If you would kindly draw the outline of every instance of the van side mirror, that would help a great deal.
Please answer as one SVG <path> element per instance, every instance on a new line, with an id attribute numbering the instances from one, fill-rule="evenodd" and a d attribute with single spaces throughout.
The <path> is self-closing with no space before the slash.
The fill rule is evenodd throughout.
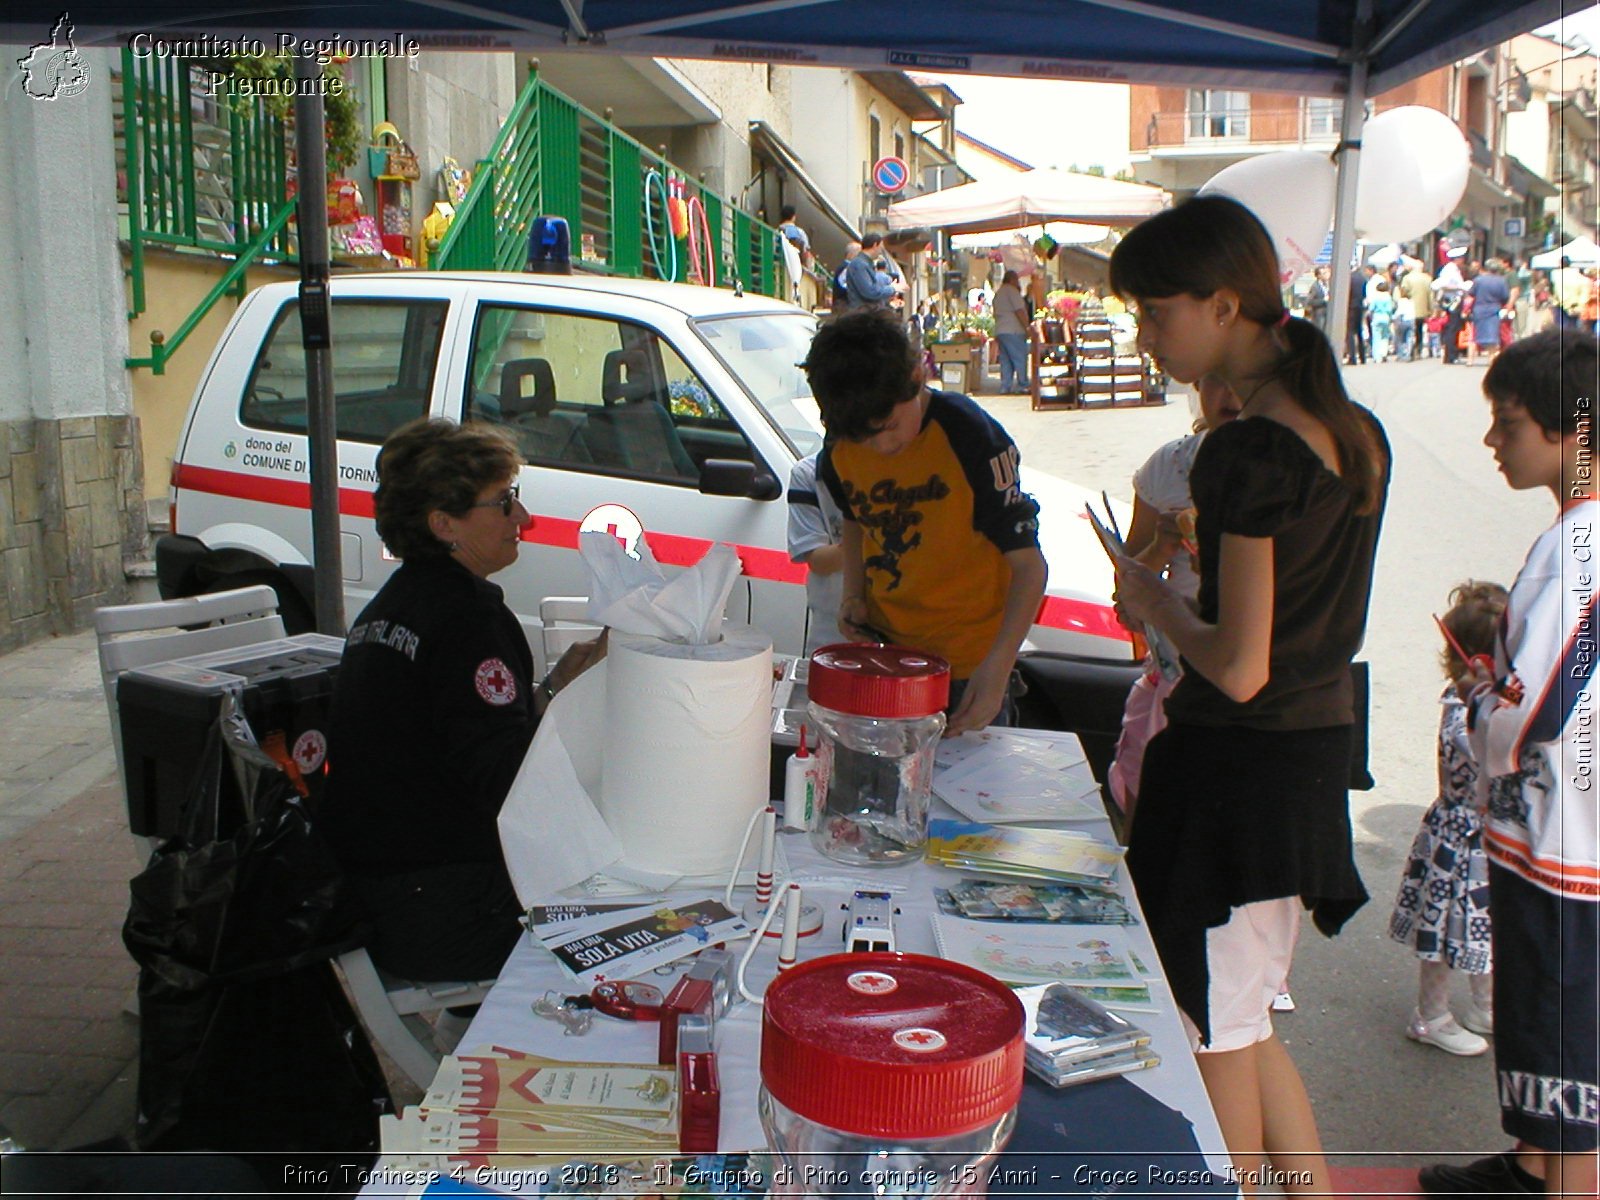
<path id="1" fill-rule="evenodd" d="M 777 499 L 782 496 L 782 485 L 770 472 L 758 469 L 755 463 L 743 460 L 707 459 L 702 466 L 698 489 L 700 493 L 708 495 L 742 497 L 765 501 Z"/>

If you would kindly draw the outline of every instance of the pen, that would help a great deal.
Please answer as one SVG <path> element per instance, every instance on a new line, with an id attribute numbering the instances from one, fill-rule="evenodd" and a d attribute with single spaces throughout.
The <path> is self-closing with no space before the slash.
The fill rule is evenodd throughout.
<path id="1" fill-rule="evenodd" d="M 1108 523 L 1111 530 L 1116 536 L 1119 542 L 1125 541 L 1113 511 L 1107 492 L 1102 490 L 1101 495 L 1104 504 Z"/>
<path id="2" fill-rule="evenodd" d="M 1471 668 L 1481 667 L 1492 676 L 1494 669 L 1493 660 L 1486 654 L 1469 655 L 1437 614 L 1433 614 L 1434 621 L 1452 649 L 1465 665 Z"/>

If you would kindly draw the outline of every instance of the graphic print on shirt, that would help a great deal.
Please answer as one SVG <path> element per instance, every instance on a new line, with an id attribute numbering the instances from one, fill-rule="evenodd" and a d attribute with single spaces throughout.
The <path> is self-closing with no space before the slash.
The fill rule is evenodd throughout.
<path id="1" fill-rule="evenodd" d="M 1002 504 L 1008 507 L 1021 504 L 1022 500 L 1019 479 L 1020 452 L 1014 444 L 988 460 L 996 492 L 1003 494 Z M 1032 526 L 1035 530 L 1038 524 L 1033 520 Z"/>
<path id="2" fill-rule="evenodd" d="M 491 658 L 483 661 L 475 671 L 474 684 L 479 695 L 486 703 L 497 707 L 511 704 L 517 698 L 517 684 L 514 674 L 500 658 Z"/>
<path id="3" fill-rule="evenodd" d="M 880 479 L 864 492 L 847 479 L 844 483 L 849 509 L 877 550 L 864 559 L 864 570 L 890 576 L 884 591 L 894 591 L 902 581 L 901 558 L 922 544 L 922 533 L 916 528 L 924 522 L 924 513 L 917 505 L 940 500 L 950 495 L 950 488 L 935 471 L 925 482 L 902 487 L 896 479 Z"/>

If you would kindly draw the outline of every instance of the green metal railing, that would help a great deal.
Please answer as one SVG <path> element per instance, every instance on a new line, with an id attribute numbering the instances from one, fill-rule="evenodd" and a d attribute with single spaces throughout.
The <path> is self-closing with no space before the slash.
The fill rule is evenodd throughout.
<path id="1" fill-rule="evenodd" d="M 192 249 L 232 257 L 230 269 L 175 334 L 161 341 L 153 333 L 150 357 L 126 360 L 130 368 L 146 366 L 158 373 L 184 338 L 224 294 L 244 295 L 246 267 L 259 259 L 294 260 L 288 223 L 294 205 L 288 194 L 288 133 L 286 124 L 255 97 L 240 103 L 229 87 L 215 87 L 219 76 L 193 61 L 153 56 L 138 57 L 124 48 L 121 73 L 123 146 L 130 253 L 131 319 L 147 311 L 145 256 L 150 245 Z"/>
<path id="2" fill-rule="evenodd" d="M 126 358 L 125 365 L 130 369 L 149 367 L 155 375 L 163 375 L 166 363 L 225 293 L 240 294 L 247 270 L 284 231 L 295 211 L 295 201 L 287 201 L 256 238 L 245 250 L 234 258 L 229 268 L 200 303 L 170 336 L 158 331 L 150 332 L 151 354 L 146 358 Z"/>
<path id="3" fill-rule="evenodd" d="M 519 270 L 526 260 L 529 229 L 536 215 L 558 216 L 567 220 L 575 254 L 587 268 L 617 275 L 743 287 L 769 295 L 780 294 L 777 232 L 608 122 L 540 80 L 535 71 L 516 102 L 488 156 L 478 162 L 471 187 L 430 266 L 440 270 Z M 685 215 L 689 236 L 678 236 Z"/>

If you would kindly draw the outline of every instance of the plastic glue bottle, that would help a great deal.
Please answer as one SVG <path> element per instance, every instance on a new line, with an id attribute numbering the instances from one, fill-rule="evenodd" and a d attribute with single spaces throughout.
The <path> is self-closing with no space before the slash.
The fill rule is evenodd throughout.
<path id="1" fill-rule="evenodd" d="M 807 752 L 806 727 L 802 724 L 798 751 L 788 759 L 785 768 L 783 825 L 785 829 L 802 831 L 809 830 L 814 804 L 815 778 L 813 768 L 814 759 Z"/>

